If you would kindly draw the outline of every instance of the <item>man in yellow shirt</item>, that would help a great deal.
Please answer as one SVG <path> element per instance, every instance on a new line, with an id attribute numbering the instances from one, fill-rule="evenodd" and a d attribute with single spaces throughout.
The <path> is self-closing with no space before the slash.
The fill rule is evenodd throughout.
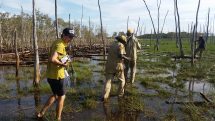
<path id="1" fill-rule="evenodd" d="M 61 115 L 64 103 L 65 98 L 64 81 L 65 76 L 64 71 L 65 73 L 65 66 L 66 68 L 68 64 L 67 62 L 63 63 L 61 60 L 63 57 L 67 55 L 65 48 L 68 44 L 74 37 L 74 30 L 73 30 L 69 28 L 65 28 L 63 31 L 61 38 L 61 39 L 55 41 L 52 45 L 50 50 L 47 68 L 47 79 L 53 93 L 53 95 L 51 95 L 42 109 L 37 115 L 38 118 L 41 118 L 45 113 L 50 106 L 57 100 L 56 116 L 57 120 L 61 120 Z"/>
<path id="2" fill-rule="evenodd" d="M 113 79 L 115 75 L 120 82 L 119 89 L 118 88 L 119 93 L 119 97 L 123 96 L 124 94 L 124 87 L 125 83 L 124 70 L 123 59 L 130 59 L 125 56 L 125 49 L 124 45 L 126 44 L 126 37 L 122 35 L 123 36 L 117 36 L 115 39 L 118 41 L 114 41 L 112 45 L 110 47 L 108 51 L 108 55 L 107 60 L 105 67 L 105 74 L 106 80 L 104 88 L 104 93 L 102 98 L 103 99 L 101 100 L 106 102 L 109 97 L 110 92 L 111 88 L 111 82 Z"/>

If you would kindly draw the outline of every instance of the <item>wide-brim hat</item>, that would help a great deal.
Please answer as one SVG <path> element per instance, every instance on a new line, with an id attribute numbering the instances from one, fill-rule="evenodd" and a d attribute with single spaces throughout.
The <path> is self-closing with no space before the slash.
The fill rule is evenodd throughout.
<path id="1" fill-rule="evenodd" d="M 115 39 L 119 41 L 122 41 L 126 43 L 127 41 L 126 36 L 122 35 L 118 36 L 116 36 Z"/>

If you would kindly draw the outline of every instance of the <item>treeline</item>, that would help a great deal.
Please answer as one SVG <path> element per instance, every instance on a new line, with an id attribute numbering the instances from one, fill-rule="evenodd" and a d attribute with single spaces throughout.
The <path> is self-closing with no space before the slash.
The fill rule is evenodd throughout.
<path id="1" fill-rule="evenodd" d="M 25 13 L 21 11 L 20 15 L 12 15 L 9 13 L 1 13 L 0 11 L 0 52 L 8 51 L 12 51 L 14 47 L 14 31 L 16 30 L 17 35 L 16 39 L 18 48 L 22 51 L 27 49 L 31 49 L 33 48 L 32 35 L 32 15 Z M 80 25 L 80 22 L 76 21 L 71 22 L 67 21 L 65 21 L 61 18 L 58 18 L 58 22 L 59 32 L 60 32 L 66 27 L 71 27 L 75 29 L 77 37 L 74 41 L 73 44 L 75 46 L 84 45 L 88 45 L 92 46 L 96 44 L 101 44 L 102 42 L 100 38 L 101 38 L 100 26 L 96 25 L 89 20 L 89 26 L 84 25 Z M 44 14 L 37 10 L 36 13 L 36 20 L 37 18 L 36 25 L 38 41 L 38 47 L 41 48 L 48 48 L 52 42 L 52 41 L 56 40 L 55 21 L 50 18 L 47 14 Z M 107 37 L 107 34 L 105 30 L 103 32 L 104 37 Z M 81 36 L 80 38 L 80 34 L 81 32 Z"/>
<path id="2" fill-rule="evenodd" d="M 169 32 L 167 33 L 159 33 L 159 37 L 161 38 L 168 39 L 175 39 L 176 37 L 176 33 L 174 32 Z M 138 36 L 138 38 L 143 39 L 151 39 L 156 38 L 156 35 L 154 34 L 146 34 Z M 190 33 L 185 32 L 181 32 L 181 38 L 191 38 L 192 34 Z M 215 40 L 215 37 L 212 33 L 209 37 L 210 40 Z M 204 36 L 206 34 L 202 33 L 198 33 L 197 35 L 199 36 L 200 35 Z"/>

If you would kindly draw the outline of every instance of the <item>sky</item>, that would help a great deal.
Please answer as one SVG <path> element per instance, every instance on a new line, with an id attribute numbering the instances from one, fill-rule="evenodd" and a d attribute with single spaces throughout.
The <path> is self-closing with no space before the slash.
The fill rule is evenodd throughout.
<path id="1" fill-rule="evenodd" d="M 110 36 L 114 32 L 118 32 L 122 31 L 126 32 L 127 28 L 127 19 L 129 15 L 129 24 L 128 22 L 129 28 L 136 30 L 137 26 L 139 17 L 140 17 L 140 27 L 142 27 L 143 34 L 150 33 L 153 28 L 148 12 L 143 1 L 144 0 L 100 0 L 101 9 L 102 13 L 102 18 L 103 26 Z M 89 18 L 90 17 L 92 23 L 98 26 L 100 25 L 100 21 L 98 4 L 98 0 L 58 0 L 58 17 L 62 18 L 66 21 L 68 21 L 70 13 L 71 17 L 71 21 L 81 21 L 82 9 L 83 4 L 83 25 L 88 26 Z M 197 10 L 198 0 L 178 0 L 178 6 L 180 17 L 181 27 L 181 31 L 188 31 L 188 25 L 195 21 L 196 12 Z M 175 31 L 174 10 L 174 0 L 161 0 L 160 15 L 160 28 L 162 28 L 163 22 L 166 14 L 169 9 L 169 12 L 167 16 L 165 25 L 163 31 L 164 33 L 171 32 Z M 25 13 L 32 14 L 32 0 L 0 0 L 0 12 L 7 12 L 15 14 L 20 14 L 21 6 L 22 6 Z M 203 31 L 203 28 L 206 23 L 207 19 L 208 10 L 210 7 L 210 29 L 212 33 L 214 29 L 215 7 L 215 0 L 201 0 L 201 3 L 199 13 L 199 28 L 198 26 L 199 31 Z M 36 6 L 42 13 L 47 14 L 54 20 L 55 11 L 54 6 L 55 8 L 55 0 L 35 0 Z M 150 10 L 157 31 L 157 13 L 158 15 L 157 8 L 157 0 L 145 0 Z"/>

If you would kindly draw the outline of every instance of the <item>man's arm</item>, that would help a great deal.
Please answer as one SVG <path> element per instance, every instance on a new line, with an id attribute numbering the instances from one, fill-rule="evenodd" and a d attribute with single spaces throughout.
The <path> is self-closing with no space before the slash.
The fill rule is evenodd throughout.
<path id="1" fill-rule="evenodd" d="M 123 54 L 119 54 L 119 58 L 127 60 L 129 60 L 130 62 L 131 58 L 126 56 Z"/>
<path id="2" fill-rule="evenodd" d="M 136 46 L 137 44 L 137 49 L 140 50 L 141 49 L 141 45 L 138 40 L 139 39 L 135 38 Z"/>
<path id="3" fill-rule="evenodd" d="M 67 63 L 63 63 L 58 59 L 59 53 L 58 52 L 54 52 L 50 58 L 49 57 L 49 61 L 55 64 L 66 67 L 67 65 Z"/>

